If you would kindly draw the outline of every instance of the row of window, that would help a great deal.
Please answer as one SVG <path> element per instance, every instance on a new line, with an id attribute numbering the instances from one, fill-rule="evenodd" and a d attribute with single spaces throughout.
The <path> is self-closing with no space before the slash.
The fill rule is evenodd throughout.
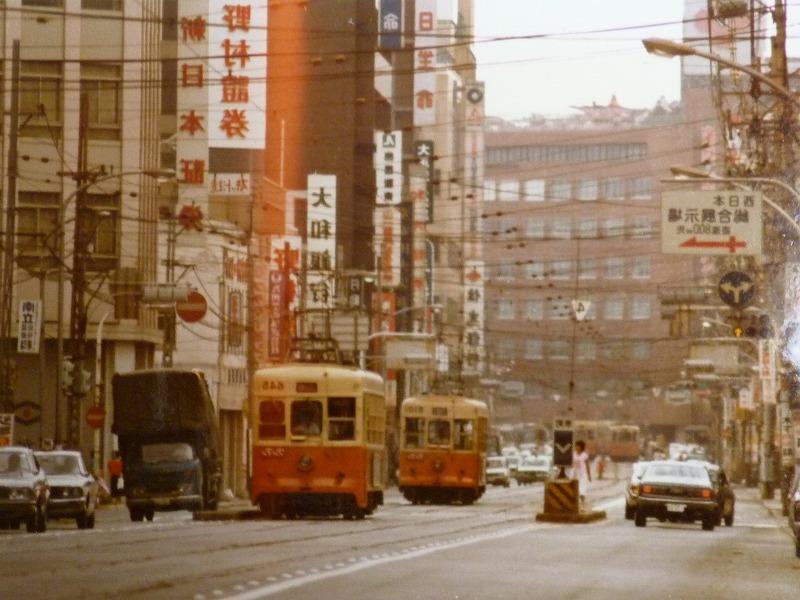
<path id="1" fill-rule="evenodd" d="M 549 180 L 534 178 L 525 180 L 511 179 L 485 179 L 483 189 L 483 202 L 499 201 L 506 202 L 517 202 L 521 201 L 532 202 L 562 202 L 571 200 L 592 201 L 601 199 L 612 200 L 624 200 L 628 198 L 636 200 L 649 200 L 652 196 L 652 179 L 648 177 L 636 177 L 628 179 L 616 177 L 601 179 L 587 177 L 576 181 L 565 179 L 555 179 Z"/>
<path id="2" fill-rule="evenodd" d="M 628 257 L 608 257 L 601 259 L 590 257 L 581 258 L 578 262 L 578 278 L 587 280 L 598 279 L 599 273 L 606 279 L 620 280 L 625 278 L 630 265 L 629 276 L 634 279 L 650 279 L 652 271 L 651 257 L 647 255 Z M 522 264 L 518 262 L 503 262 L 490 267 L 489 279 L 508 281 L 520 278 L 535 280 L 569 280 L 574 277 L 573 272 L 575 261 L 567 259 L 550 261 L 548 270 L 545 261 L 532 260 Z"/>
<path id="3" fill-rule="evenodd" d="M 594 144 L 545 145 L 537 144 L 521 146 L 505 146 L 489 148 L 487 152 L 487 164 L 500 164 L 512 162 L 583 162 L 621 160 L 636 160 L 645 158 L 647 154 L 647 143 L 598 143 Z"/>
<path id="4" fill-rule="evenodd" d="M 30 137 L 49 137 L 60 134 L 60 128 L 63 124 L 63 95 L 64 91 L 63 62 L 53 61 L 22 61 L 20 67 L 20 114 L 25 117 L 24 124 L 20 129 L 20 135 Z M 105 139 L 120 140 L 121 111 L 121 89 L 122 69 L 121 65 L 85 62 L 80 64 L 80 92 L 88 97 L 88 130 L 87 134 L 90 139 Z"/>
<path id="5" fill-rule="evenodd" d="M 652 218 L 648 215 L 635 215 L 627 219 L 621 216 L 605 218 L 601 220 L 591 216 L 577 218 L 573 220 L 569 215 L 559 215 L 549 219 L 531 217 L 526 219 L 524 232 L 520 228 L 520 215 L 505 215 L 487 220 L 485 227 L 486 232 L 501 239 L 518 239 L 522 237 L 533 240 L 553 239 L 560 240 L 576 238 L 583 239 L 596 239 L 600 238 L 615 239 L 649 239 L 653 232 Z"/>
<path id="6" fill-rule="evenodd" d="M 570 318 L 572 314 L 572 309 L 570 304 L 564 301 L 547 300 L 540 298 L 521 300 L 509 298 L 498 298 L 496 302 L 495 318 L 504 321 L 513 321 L 520 319 L 531 321 L 552 320 L 561 320 Z M 640 295 L 625 296 L 620 294 L 604 297 L 602 301 L 593 301 L 590 297 L 584 296 L 585 303 L 588 307 L 585 319 L 590 320 L 601 318 L 605 320 L 622 320 L 626 318 L 633 320 L 646 320 L 652 317 L 652 300 L 650 296 Z"/>
<path id="7" fill-rule="evenodd" d="M 122 11 L 123 0 L 81 0 L 81 8 L 87 10 L 105 10 Z M 31 6 L 51 8 L 64 8 L 64 0 L 22 0 L 22 6 Z"/>
<path id="8" fill-rule="evenodd" d="M 499 340 L 494 344 L 495 356 L 498 361 L 519 359 L 530 360 L 570 360 L 572 355 L 572 345 L 570 341 L 564 340 L 558 340 L 526 339 L 519 343 L 513 339 L 505 338 Z M 576 340 L 575 345 L 575 360 L 618 360 L 622 359 L 645 360 L 651 358 L 651 343 L 646 341 L 628 342 L 607 341 L 597 342 L 593 340 Z"/>

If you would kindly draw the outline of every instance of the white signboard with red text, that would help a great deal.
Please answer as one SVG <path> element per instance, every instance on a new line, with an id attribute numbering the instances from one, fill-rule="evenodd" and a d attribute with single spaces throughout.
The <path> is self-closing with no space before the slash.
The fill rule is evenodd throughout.
<path id="1" fill-rule="evenodd" d="M 669 254 L 719 255 L 736 256 L 756 256 L 762 253 L 762 198 L 760 192 L 738 191 L 671 191 L 662 193 L 662 252 Z"/>
<path id="2" fill-rule="evenodd" d="M 464 375 L 481 375 L 483 370 L 484 352 L 485 306 L 484 300 L 485 288 L 485 266 L 483 261 L 475 260 L 469 260 L 465 262 L 464 286 L 464 308 L 463 369 Z"/>
<path id="3" fill-rule="evenodd" d="M 415 31 L 414 68 L 414 126 L 429 126 L 435 124 L 436 114 L 436 67 L 437 45 L 443 43 L 436 37 L 437 21 L 437 5 L 436 0 L 415 0 Z"/>

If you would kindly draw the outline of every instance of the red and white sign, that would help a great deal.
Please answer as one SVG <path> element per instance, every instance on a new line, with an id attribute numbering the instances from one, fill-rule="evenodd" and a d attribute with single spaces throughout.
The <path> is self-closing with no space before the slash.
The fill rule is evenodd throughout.
<path id="1" fill-rule="evenodd" d="M 186 322 L 196 322 L 201 320 L 205 317 L 208 307 L 207 302 L 204 296 L 198 292 L 193 290 L 189 294 L 186 301 L 176 303 L 176 312 L 181 319 Z"/>
<path id="2" fill-rule="evenodd" d="M 434 125 L 436 120 L 436 85 L 437 45 L 441 45 L 442 41 L 436 37 L 437 23 L 437 0 L 416 0 L 415 7 L 414 93 L 414 126 L 427 126 Z"/>
<path id="3" fill-rule="evenodd" d="M 762 250 L 762 198 L 760 193 L 749 191 L 671 191 L 662 193 L 662 252 L 666 254 L 722 255 L 733 256 L 759 256 Z"/>
<path id="4" fill-rule="evenodd" d="M 401 214 L 399 209 L 386 207 L 376 207 L 374 215 L 375 223 L 375 241 L 376 255 L 380 263 L 380 284 L 383 288 L 400 286 L 401 262 Z"/>
<path id="5" fill-rule="evenodd" d="M 97 404 L 88 407 L 85 419 L 88 426 L 94 429 L 99 429 L 104 425 L 106 412 L 104 406 Z"/>

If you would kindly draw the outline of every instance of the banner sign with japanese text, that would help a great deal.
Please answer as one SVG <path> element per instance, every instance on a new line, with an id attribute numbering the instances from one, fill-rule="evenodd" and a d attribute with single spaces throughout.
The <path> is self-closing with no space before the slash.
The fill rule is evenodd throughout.
<path id="1" fill-rule="evenodd" d="M 398 130 L 389 132 L 375 132 L 375 143 L 376 151 L 374 157 L 374 162 L 376 174 L 376 206 L 398 205 L 402 199 L 402 185 L 403 181 L 402 160 L 402 132 Z"/>
<path id="2" fill-rule="evenodd" d="M 403 4 L 403 0 L 380 0 L 379 13 L 379 48 L 386 50 L 397 50 L 402 48 Z"/>
<path id="3" fill-rule="evenodd" d="M 399 208 L 387 207 L 375 207 L 375 240 L 376 256 L 379 261 L 380 277 L 380 284 L 382 288 L 399 286 L 401 282 L 401 214 Z"/>
<path id="4" fill-rule="evenodd" d="M 336 243 L 336 215 L 337 179 L 335 175 L 312 174 L 308 176 L 307 206 L 306 278 L 305 304 L 308 309 L 324 309 L 333 307 L 335 299 Z"/>
<path id="5" fill-rule="evenodd" d="M 20 353 L 35 354 L 39 352 L 40 339 L 42 322 L 41 300 L 37 299 L 21 300 L 19 310 L 19 319 L 18 344 L 17 351 Z"/>
<path id="6" fill-rule="evenodd" d="M 465 262 L 464 289 L 464 330 L 462 343 L 463 347 L 463 374 L 467 376 L 478 376 L 482 374 L 484 358 L 484 338 L 485 316 L 484 300 L 485 286 L 485 266 L 482 260 L 469 260 Z"/>
<path id="7" fill-rule="evenodd" d="M 437 46 L 440 42 L 436 36 L 437 20 L 437 6 L 436 0 L 415 0 L 415 36 L 414 65 L 414 126 L 434 126 L 436 118 L 436 64 Z"/>

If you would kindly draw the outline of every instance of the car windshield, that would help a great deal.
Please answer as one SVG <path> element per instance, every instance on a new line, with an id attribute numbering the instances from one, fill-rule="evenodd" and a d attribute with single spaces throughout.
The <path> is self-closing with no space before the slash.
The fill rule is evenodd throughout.
<path id="1" fill-rule="evenodd" d="M 0 474 L 15 475 L 33 471 L 32 470 L 29 459 L 26 455 L 21 452 L 9 451 L 0 452 Z"/>
<path id="2" fill-rule="evenodd" d="M 192 460 L 194 457 L 194 452 L 190 445 L 183 443 L 159 443 L 157 444 L 148 444 L 142 446 L 142 461 L 147 464 L 153 464 L 169 462 L 183 462 Z"/>
<path id="3" fill-rule="evenodd" d="M 37 459 L 47 475 L 77 475 L 85 472 L 81 460 L 77 455 L 65 454 L 37 454 Z"/>
<path id="4" fill-rule="evenodd" d="M 501 457 L 491 457 L 487 459 L 487 468 L 501 468 L 506 466 L 506 460 Z"/>
<path id="5" fill-rule="evenodd" d="M 549 466 L 549 461 L 545 458 L 534 458 L 532 457 L 527 459 L 523 462 L 523 466 Z"/>
<path id="6" fill-rule="evenodd" d="M 695 479 L 699 481 L 708 481 L 709 477 L 706 470 L 702 466 L 685 464 L 657 464 L 648 466 L 643 476 L 643 480 L 652 477 L 667 478 Z"/>

